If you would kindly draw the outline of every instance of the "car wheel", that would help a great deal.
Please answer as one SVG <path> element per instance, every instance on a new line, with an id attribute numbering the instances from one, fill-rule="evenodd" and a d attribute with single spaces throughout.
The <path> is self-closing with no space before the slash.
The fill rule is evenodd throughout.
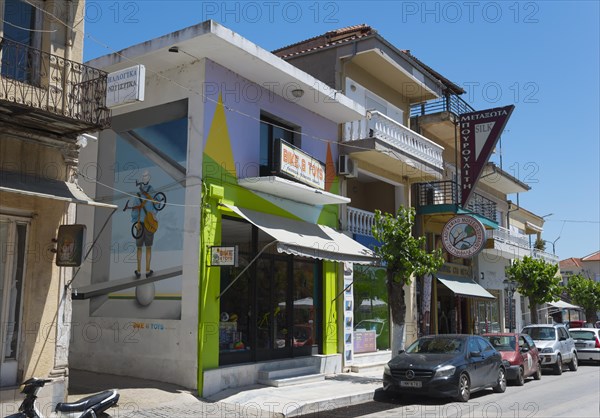
<path id="1" fill-rule="evenodd" d="M 572 371 L 577 371 L 578 367 L 578 359 L 576 354 L 574 354 L 573 357 L 572 361 L 569 364 L 569 370 Z"/>
<path id="2" fill-rule="evenodd" d="M 456 398 L 457 401 L 462 402 L 466 402 L 469 400 L 470 396 L 470 381 L 468 376 L 464 373 L 462 374 L 461 374 L 459 378 L 458 389 L 458 394 Z"/>
<path id="3" fill-rule="evenodd" d="M 519 371 L 517 377 L 515 380 L 515 384 L 518 386 L 523 386 L 525 381 L 524 373 L 524 369 L 521 367 L 520 366 Z"/>
<path id="4" fill-rule="evenodd" d="M 561 375 L 562 373 L 562 360 L 560 355 L 557 356 L 557 361 L 554 367 L 554 371 L 556 375 Z"/>
<path id="5" fill-rule="evenodd" d="M 506 381 L 506 377 L 505 372 L 503 368 L 500 368 L 498 372 L 498 378 L 496 384 L 493 388 L 494 393 L 504 393 L 506 389 L 507 384 Z"/>
<path id="6" fill-rule="evenodd" d="M 536 372 L 533 376 L 535 380 L 540 380 L 542 376 L 542 370 L 541 363 L 538 363 L 538 367 Z"/>

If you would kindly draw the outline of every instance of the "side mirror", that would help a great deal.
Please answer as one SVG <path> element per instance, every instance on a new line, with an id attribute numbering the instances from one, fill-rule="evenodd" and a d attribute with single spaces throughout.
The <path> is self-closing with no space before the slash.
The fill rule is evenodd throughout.
<path id="1" fill-rule="evenodd" d="M 560 338 L 559 336 L 559 341 L 565 341 L 568 339 L 566 337 L 562 336 Z"/>
<path id="2" fill-rule="evenodd" d="M 525 353 L 529 351 L 529 348 L 527 347 L 521 347 L 520 350 L 522 353 Z"/>
<path id="3" fill-rule="evenodd" d="M 400 349 L 399 351 L 398 349 L 398 355 L 399 355 L 405 352 L 405 350 L 404 349 Z"/>
<path id="4" fill-rule="evenodd" d="M 472 358 L 481 357 L 482 355 L 483 354 L 479 351 L 471 351 L 470 353 L 470 357 Z"/>

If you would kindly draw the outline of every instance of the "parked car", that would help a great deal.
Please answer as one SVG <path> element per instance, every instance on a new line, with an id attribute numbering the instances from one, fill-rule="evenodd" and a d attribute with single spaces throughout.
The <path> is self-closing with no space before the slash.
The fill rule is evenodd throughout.
<path id="1" fill-rule="evenodd" d="M 448 334 L 446 335 L 434 335 L 421 337 L 406 349 L 390 360 L 384 368 L 383 383 L 383 391 L 387 394 L 425 395 L 435 397 L 450 397 L 462 402 L 467 402 L 473 392 L 489 388 L 501 394 L 506 388 L 506 380 L 505 369 L 500 353 L 485 339 L 479 336 L 472 335 Z"/>
<path id="2" fill-rule="evenodd" d="M 522 333 L 528 334 L 533 340 L 540 353 L 543 368 L 552 368 L 557 375 L 562 374 L 563 364 L 568 364 L 570 371 L 576 371 L 578 367 L 578 359 L 574 341 L 573 340 L 564 324 L 532 324 L 523 328 Z"/>
<path id="3" fill-rule="evenodd" d="M 541 362 L 538 350 L 530 336 L 526 334 L 514 333 L 489 333 L 482 336 L 488 339 L 494 348 L 500 352 L 505 365 L 507 380 L 514 382 L 517 386 L 522 386 L 526 378 L 531 376 L 536 380 L 541 380 Z"/>
<path id="4" fill-rule="evenodd" d="M 569 330 L 570 333 L 575 343 L 576 348 L 579 360 L 582 361 L 596 361 L 600 362 L 600 329 L 589 327 L 584 328 L 574 328 Z"/>

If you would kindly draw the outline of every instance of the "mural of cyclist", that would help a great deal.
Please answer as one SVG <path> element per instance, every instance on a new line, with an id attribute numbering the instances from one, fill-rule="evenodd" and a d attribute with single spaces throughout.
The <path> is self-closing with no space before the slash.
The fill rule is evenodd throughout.
<path id="1" fill-rule="evenodd" d="M 140 231 L 136 240 L 137 269 L 135 270 L 135 274 L 138 279 L 141 275 L 142 247 L 146 247 L 145 266 L 145 276 L 150 277 L 155 272 L 151 269 L 152 247 L 155 233 L 158 227 L 157 215 L 157 210 L 153 202 L 154 190 L 150 183 L 151 176 L 147 169 L 142 174 L 141 181 L 136 183 L 139 189 L 136 193 L 138 197 L 135 200 L 135 204 L 131 209 L 131 221 L 137 226 L 137 230 Z"/>

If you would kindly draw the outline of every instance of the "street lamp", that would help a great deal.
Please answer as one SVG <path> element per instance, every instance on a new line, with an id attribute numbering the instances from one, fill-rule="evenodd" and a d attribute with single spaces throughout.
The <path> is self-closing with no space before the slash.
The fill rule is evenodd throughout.
<path id="1" fill-rule="evenodd" d="M 517 285 L 516 281 L 505 279 L 503 282 L 505 291 L 506 291 L 508 299 L 509 321 L 509 332 L 512 332 L 512 325 L 513 321 L 512 314 L 513 309 L 512 308 L 512 304 L 514 295 Z"/>

